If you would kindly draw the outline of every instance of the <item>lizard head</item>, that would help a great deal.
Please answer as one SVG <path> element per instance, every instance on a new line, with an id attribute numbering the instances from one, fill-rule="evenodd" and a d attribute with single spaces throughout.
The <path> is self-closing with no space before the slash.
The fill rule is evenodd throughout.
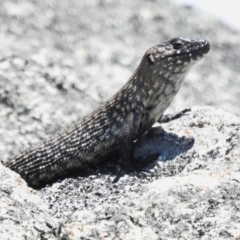
<path id="1" fill-rule="evenodd" d="M 169 41 L 155 46 L 149 49 L 146 53 L 147 57 L 151 64 L 156 66 L 160 71 L 165 70 L 171 73 L 183 73 L 187 72 L 190 67 L 196 62 L 202 58 L 208 53 L 210 49 L 210 45 L 207 40 L 199 39 L 193 39 L 185 38 L 179 37 L 181 38 L 175 38 Z"/>
<path id="2" fill-rule="evenodd" d="M 144 99 L 143 104 L 149 113 L 148 116 L 151 116 L 154 121 L 159 118 L 164 111 L 168 106 L 180 88 L 182 82 L 192 65 L 204 57 L 204 55 L 208 53 L 210 49 L 210 45 L 208 41 L 201 39 L 175 38 L 169 41 L 159 44 L 149 49 L 144 56 L 136 73 L 135 77 L 137 74 L 141 77 L 135 78 L 139 81 L 140 91 Z"/>

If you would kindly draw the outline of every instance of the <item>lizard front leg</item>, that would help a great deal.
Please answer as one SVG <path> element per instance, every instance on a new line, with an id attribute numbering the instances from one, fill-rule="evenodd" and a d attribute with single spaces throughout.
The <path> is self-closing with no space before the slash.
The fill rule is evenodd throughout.
<path id="1" fill-rule="evenodd" d="M 133 145 L 134 137 L 136 129 L 136 114 L 135 114 L 132 112 L 130 112 L 124 122 L 121 128 L 119 135 L 118 147 L 120 159 L 124 169 L 127 169 L 132 168 L 133 158 Z"/>

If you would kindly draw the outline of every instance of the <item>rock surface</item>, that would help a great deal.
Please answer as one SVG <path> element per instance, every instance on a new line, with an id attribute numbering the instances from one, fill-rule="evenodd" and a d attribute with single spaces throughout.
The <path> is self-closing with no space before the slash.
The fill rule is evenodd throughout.
<path id="1" fill-rule="evenodd" d="M 239 70 L 240 34 L 213 17 L 186 6 L 182 7 L 163 0 L 133 1 L 90 0 L 86 1 L 70 0 L 29 1 L 1 0 L 0 8 L 0 159 L 4 161 L 28 147 L 80 119 L 115 93 L 129 78 L 146 50 L 151 46 L 177 36 L 190 36 L 207 38 L 211 43 L 211 52 L 190 72 L 170 110 L 199 105 L 212 105 L 239 115 L 240 105 Z M 0 164 L 0 239 L 142 239 L 193 239 L 240 239 L 240 221 L 239 158 L 240 154 L 239 117 L 211 108 L 199 108 L 180 119 L 163 125 L 164 131 L 159 128 L 152 129 L 136 146 L 136 155 L 160 153 L 159 159 L 148 166 L 141 172 L 134 172 L 121 178 L 116 184 L 112 183 L 120 166 L 115 163 L 107 163 L 80 173 L 39 190 L 28 188 L 24 181 L 15 173 Z"/>
<path id="2" fill-rule="evenodd" d="M 240 160 L 240 118 L 228 113 L 208 107 L 195 107 L 190 114 L 169 123 L 162 124 L 162 128 L 156 126 L 136 144 L 136 152 L 159 153 L 159 158 L 139 172 L 135 171 L 123 177 L 116 183 L 112 182 L 119 167 L 118 163 L 111 162 L 92 168 L 36 191 L 27 187 L 19 175 L 0 165 L 0 196 L 1 226 L 0 235 L 1 239 L 122 239 L 239 239 L 240 235 Z"/>
<path id="3" fill-rule="evenodd" d="M 123 0 L 119 2 L 108 0 L 90 0 L 86 1 L 72 0 L 45 0 L 41 1 L 33 0 L 28 1 L 2 0 L 0 4 L 0 120 L 0 136 L 2 140 L 0 146 L 1 159 L 5 160 L 54 133 L 80 119 L 114 94 L 129 78 L 137 66 L 145 51 L 150 47 L 160 42 L 179 36 L 203 37 L 209 40 L 211 44 L 211 50 L 201 63 L 197 65 L 192 69 L 170 108 L 171 112 L 196 105 L 211 105 L 239 115 L 240 108 L 240 90 L 239 86 L 240 78 L 238 72 L 240 68 L 240 33 L 223 24 L 218 20 L 208 15 L 189 7 L 181 7 L 164 0 L 134 1 Z"/>

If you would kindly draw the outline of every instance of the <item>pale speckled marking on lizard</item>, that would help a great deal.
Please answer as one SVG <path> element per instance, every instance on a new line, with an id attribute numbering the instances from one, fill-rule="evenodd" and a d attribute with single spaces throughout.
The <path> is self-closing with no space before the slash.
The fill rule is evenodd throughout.
<path id="1" fill-rule="evenodd" d="M 140 137 L 143 133 L 150 129 L 152 125 L 160 119 L 179 89 L 184 77 L 193 64 L 202 58 L 210 50 L 210 45 L 208 41 L 201 39 L 175 38 L 171 40 L 155 46 L 149 49 L 143 57 L 138 67 L 130 79 L 112 98 L 70 129 L 48 140 L 37 146 L 26 151 L 20 155 L 7 162 L 6 166 L 20 174 L 31 186 L 38 186 L 59 177 L 63 177 L 73 170 L 84 168 L 98 163 L 108 158 L 108 156 L 115 152 L 119 154 L 122 163 L 124 167 L 129 167 L 133 165 L 133 141 Z"/>

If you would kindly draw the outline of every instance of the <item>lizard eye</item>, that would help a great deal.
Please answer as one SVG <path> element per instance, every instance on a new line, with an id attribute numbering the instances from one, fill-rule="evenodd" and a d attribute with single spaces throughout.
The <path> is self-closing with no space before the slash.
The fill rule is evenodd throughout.
<path id="1" fill-rule="evenodd" d="M 179 42 L 175 42 L 173 43 L 172 44 L 173 48 L 177 50 L 181 48 L 182 48 L 183 44 L 184 43 Z"/>

